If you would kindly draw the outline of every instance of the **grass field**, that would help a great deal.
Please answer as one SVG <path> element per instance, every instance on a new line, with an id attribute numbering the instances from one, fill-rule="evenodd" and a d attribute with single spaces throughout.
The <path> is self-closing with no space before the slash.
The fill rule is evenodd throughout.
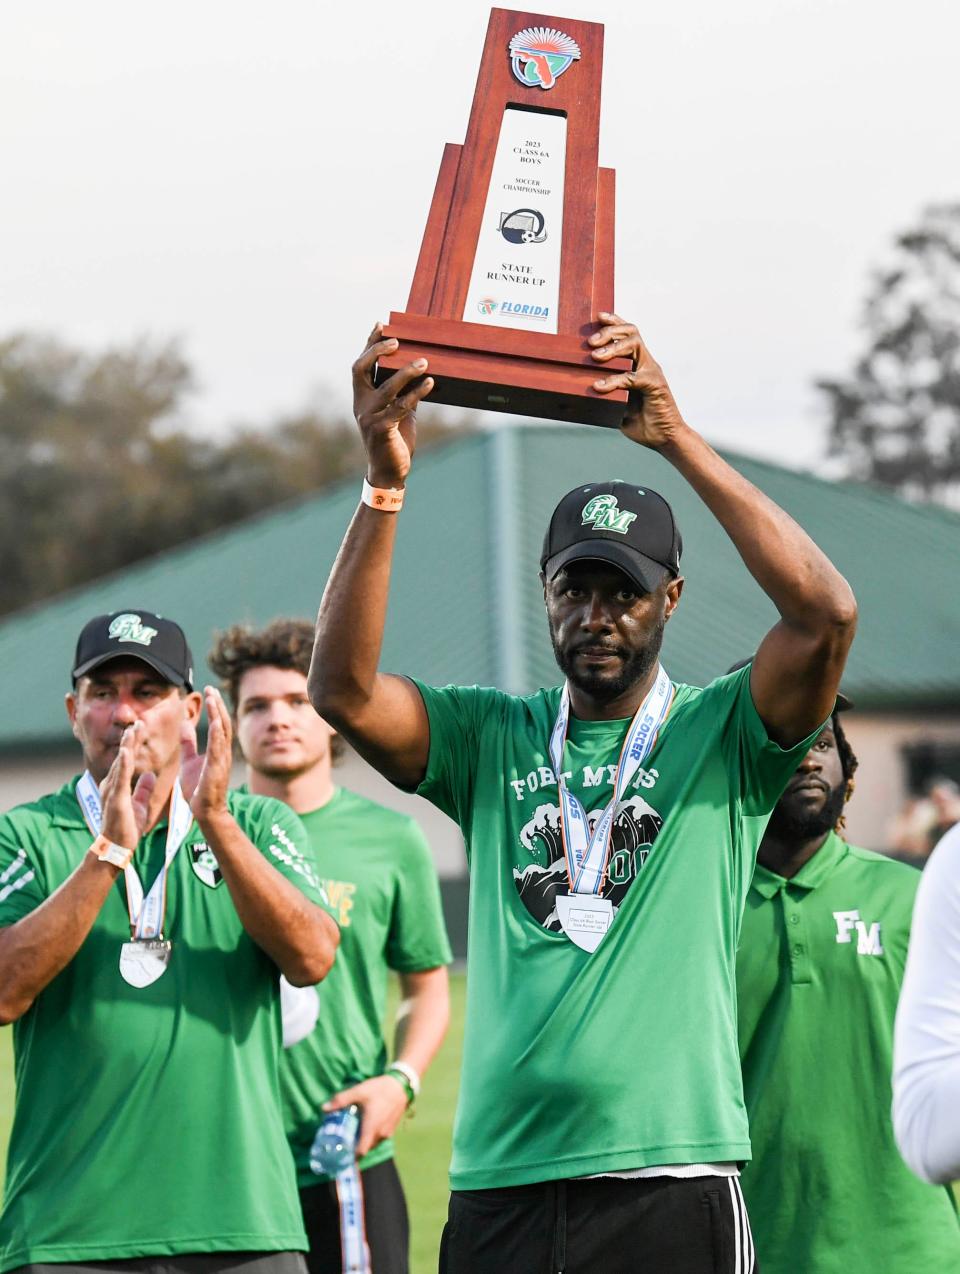
<path id="1" fill-rule="evenodd" d="M 451 1025 L 445 1042 L 424 1083 L 424 1089 L 413 1116 L 404 1121 L 397 1133 L 397 1160 L 406 1190 L 412 1225 L 411 1252 L 412 1274 L 435 1274 L 440 1233 L 446 1216 L 448 1189 L 447 1181 L 452 1123 L 459 1079 L 466 977 L 461 973 L 451 976 Z M 0 1145 L 4 1166 L 13 1102 L 12 1029 L 5 1029 L 0 1032 Z"/>
<path id="2" fill-rule="evenodd" d="M 404 1184 L 411 1216 L 411 1274 L 436 1274 L 440 1234 L 446 1217 L 448 1196 L 448 1175 L 453 1117 L 458 1091 L 462 1046 L 466 977 L 461 973 L 451 975 L 451 1023 L 445 1042 L 427 1076 L 415 1115 L 404 1122 L 396 1136 L 397 1162 Z"/>

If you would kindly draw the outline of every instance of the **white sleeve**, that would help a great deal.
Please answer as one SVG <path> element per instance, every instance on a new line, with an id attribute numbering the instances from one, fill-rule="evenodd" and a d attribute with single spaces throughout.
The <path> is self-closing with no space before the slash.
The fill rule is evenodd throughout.
<path id="1" fill-rule="evenodd" d="M 313 1030 L 319 1018 L 319 998 L 315 986 L 293 987 L 282 974 L 280 984 L 283 1035 L 282 1042 L 284 1049 L 289 1048 L 307 1037 Z"/>
<path id="2" fill-rule="evenodd" d="M 915 903 L 907 962 L 896 1018 L 894 1044 L 893 1121 L 896 1140 L 904 1160 L 917 1176 L 930 1183 L 945 1183 L 960 1177 L 960 824 L 944 836 L 932 854 L 922 876 Z"/>

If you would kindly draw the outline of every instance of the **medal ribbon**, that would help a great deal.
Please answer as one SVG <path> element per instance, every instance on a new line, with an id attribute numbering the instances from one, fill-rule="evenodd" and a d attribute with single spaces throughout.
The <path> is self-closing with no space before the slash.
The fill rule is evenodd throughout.
<path id="1" fill-rule="evenodd" d="M 617 767 L 612 798 L 602 811 L 591 835 L 586 812 L 581 802 L 568 788 L 562 774 L 562 759 L 569 725 L 570 707 L 568 686 L 564 684 L 556 721 L 550 738 L 549 751 L 559 788 L 561 831 L 571 892 L 597 895 L 601 893 L 611 850 L 613 825 L 617 805 L 653 747 L 659 732 L 668 715 L 673 702 L 674 688 L 662 665 L 658 663 L 654 684 L 632 719 L 626 734 Z"/>
<path id="2" fill-rule="evenodd" d="M 354 1162 L 335 1177 L 335 1181 L 340 1217 L 342 1260 L 342 1274 L 371 1274 L 371 1258 L 365 1230 L 363 1185 L 359 1166 Z"/>
<path id="3" fill-rule="evenodd" d="M 132 863 L 124 869 L 127 902 L 132 937 L 136 940 L 162 938 L 167 896 L 167 881 L 169 869 L 192 825 L 193 817 L 189 804 L 184 798 L 177 778 L 171 797 L 164 864 L 146 896 L 139 875 Z M 86 822 L 95 837 L 100 834 L 102 822 L 102 805 L 98 787 L 91 774 L 87 770 L 78 781 L 76 795 Z"/>

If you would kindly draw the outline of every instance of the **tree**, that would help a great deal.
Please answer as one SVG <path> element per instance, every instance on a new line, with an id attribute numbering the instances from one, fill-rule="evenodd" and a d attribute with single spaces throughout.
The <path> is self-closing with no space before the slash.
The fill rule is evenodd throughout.
<path id="1" fill-rule="evenodd" d="M 960 493 L 960 203 L 925 208 L 918 225 L 897 237 L 892 264 L 874 274 L 864 309 L 865 348 L 847 379 L 818 381 L 818 388 L 827 396 L 830 413 L 829 454 L 844 460 L 847 476 L 880 484 L 913 498 L 936 498 L 955 503 Z"/>
<path id="2" fill-rule="evenodd" d="M 20 334 L 0 343 L 0 614 L 11 611 L 251 515 L 314 492 L 338 478 L 361 472 L 363 449 L 353 422 L 330 420 L 311 410 L 262 427 L 246 427 L 218 440 L 188 431 L 182 421 L 183 404 L 193 384 L 192 371 L 176 345 L 143 342 L 97 354 L 84 353 L 48 338 Z M 456 429 L 436 416 L 421 423 L 419 445 L 426 446 Z"/>

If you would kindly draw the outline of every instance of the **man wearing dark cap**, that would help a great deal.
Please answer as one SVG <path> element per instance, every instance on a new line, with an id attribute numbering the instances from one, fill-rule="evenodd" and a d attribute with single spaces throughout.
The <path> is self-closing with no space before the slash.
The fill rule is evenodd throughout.
<path id="1" fill-rule="evenodd" d="M 453 1193 L 439 1261 L 442 1274 L 498 1274 L 536 1270 L 580 1274 L 654 1270 L 680 1274 L 745 1274 L 754 1268 L 753 1246 L 736 1172 L 750 1152 L 736 1037 L 735 952 L 740 920 L 763 827 L 783 787 L 830 715 L 855 625 L 856 606 L 848 585 L 799 526 L 719 457 L 682 419 L 664 377 L 631 324 L 605 313 L 590 342 L 596 362 L 630 355 L 635 370 L 597 380 L 598 393 L 625 387 L 634 397 L 621 432 L 672 462 L 709 508 L 781 615 L 749 667 L 701 689 L 672 682 L 659 661 L 663 628 L 681 601 L 680 536 L 668 505 L 641 480 L 583 483 L 561 500 L 547 529 L 541 571 L 549 631 L 565 684 L 522 697 L 475 687 L 436 688 L 378 671 L 394 539 L 415 443 L 414 411 L 433 384 L 420 358 L 375 388 L 372 374 L 379 355 L 396 347 L 376 329 L 354 368 L 355 413 L 368 455 L 367 481 L 321 602 L 309 689 L 317 711 L 394 783 L 427 797 L 461 824 L 471 867 L 470 963 L 464 1060 L 451 1171 Z"/>
<path id="2" fill-rule="evenodd" d="M 831 1274 L 858 1269 L 900 1274 L 960 1268 L 960 1229 L 950 1188 L 927 1185 L 913 1176 L 898 1154 L 891 1117 L 894 1020 L 905 966 L 914 900 L 921 876 L 914 868 L 845 842 L 843 810 L 853 791 L 857 761 L 838 716 L 853 705 L 839 693 L 834 713 L 801 761 L 774 810 L 763 837 L 743 919 L 737 966 L 739 1036 L 753 1156 L 742 1181 L 763 1274 Z"/>
<path id="3" fill-rule="evenodd" d="M 81 631 L 65 706 L 83 753 L 84 772 L 54 793 L 0 817 L 0 1021 L 14 1023 L 17 1093 L 0 1230 L 0 1269 L 64 1267 L 215 1274 L 229 1270 L 298 1274 L 305 1246 L 294 1172 L 284 1136 L 276 1077 L 280 1036 L 279 973 L 300 986 L 320 980 L 332 963 L 337 937 L 300 823 L 283 803 L 229 792 L 230 719 L 216 690 L 194 691 L 191 653 L 179 625 L 139 608 L 96 617 Z M 209 728 L 206 754 L 197 752 L 196 727 L 205 701 Z"/>

